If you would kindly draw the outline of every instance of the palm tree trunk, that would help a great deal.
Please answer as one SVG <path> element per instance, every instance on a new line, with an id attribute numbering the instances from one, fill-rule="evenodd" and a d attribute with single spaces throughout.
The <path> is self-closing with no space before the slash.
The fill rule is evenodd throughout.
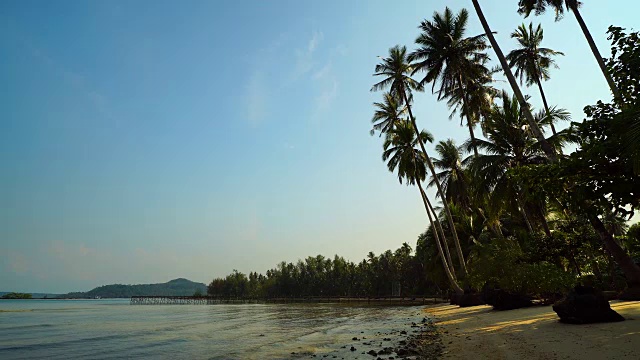
<path id="1" fill-rule="evenodd" d="M 545 215 L 544 211 L 545 207 L 545 203 L 543 202 L 540 204 L 536 205 L 536 209 L 538 210 L 543 228 L 544 232 L 549 237 L 553 236 L 551 234 L 550 228 Z"/>
<path id="2" fill-rule="evenodd" d="M 442 261 L 443 267 L 446 275 L 453 289 L 457 294 L 461 294 L 464 292 L 458 284 L 451 271 L 446 259 L 438 236 L 437 231 L 434 231 L 434 236 L 439 255 Z M 429 210 L 428 199 L 425 194 L 419 181 L 417 182 L 423 201 L 423 203 L 427 212 L 431 227 L 435 230 L 435 227 L 431 213 Z"/>
<path id="3" fill-rule="evenodd" d="M 622 100 L 620 92 L 613 80 L 596 45 L 591 35 L 589 30 L 580 13 L 579 9 L 575 6 L 571 6 L 571 9 L 575 16 L 583 33 L 587 40 L 591 50 L 608 84 L 613 95 L 615 100 L 622 102 Z"/>
<path id="4" fill-rule="evenodd" d="M 443 201 L 443 205 L 453 236 L 460 263 L 463 276 L 467 277 L 467 270 L 462 251 L 451 213 L 450 214 L 449 206 L 446 200 L 445 194 L 439 181 L 433 164 L 429 155 L 425 147 L 416 123 L 415 118 L 412 113 L 411 107 L 405 90 L 402 89 L 405 102 L 410 118 L 418 139 L 421 149 L 425 155 L 426 161 L 436 184 L 438 192 Z"/>
<path id="5" fill-rule="evenodd" d="M 516 199 L 517 205 L 525 221 L 529 233 L 533 234 L 533 229 L 530 221 L 523 204 L 519 196 L 516 195 Z"/>
<path id="6" fill-rule="evenodd" d="M 497 56 L 512 88 L 518 100 L 533 133 L 540 144 L 547 157 L 553 161 L 557 161 L 557 156 L 554 149 L 545 138 L 542 132 L 538 126 L 522 93 L 501 49 L 500 48 L 490 28 L 479 4 L 478 0 L 471 0 L 485 32 Z"/>
<path id="7" fill-rule="evenodd" d="M 612 235 L 608 232 L 600 219 L 594 215 L 588 214 L 588 220 L 596 231 L 603 242 L 608 251 L 621 268 L 625 275 L 627 283 L 629 287 L 640 287 L 640 267 L 633 260 L 614 239 Z"/>
<path id="8" fill-rule="evenodd" d="M 467 120 L 467 124 L 469 129 L 470 136 L 473 146 L 474 153 L 474 157 L 478 158 L 478 153 L 475 136 L 474 137 L 473 124 L 472 119 L 470 118 L 468 109 L 467 104 L 468 103 L 466 93 L 463 88 L 462 75 L 460 74 L 458 78 L 459 88 L 461 92 L 463 104 L 463 111 L 465 116 Z"/>
<path id="9" fill-rule="evenodd" d="M 540 92 L 543 103 L 547 116 L 550 117 L 550 112 L 548 104 L 542 86 L 540 79 L 538 78 L 536 81 L 538 87 Z M 553 119 L 549 118 L 551 130 L 552 130 L 553 135 L 556 135 L 557 133 L 552 120 Z"/>
<path id="10" fill-rule="evenodd" d="M 425 198 L 430 211 L 434 216 L 434 221 L 437 227 L 438 228 L 433 230 L 439 230 L 441 235 L 442 241 L 450 268 L 450 269 L 453 274 L 455 279 L 455 270 L 446 238 L 446 235 L 439 219 L 428 198 L 425 193 Z"/>

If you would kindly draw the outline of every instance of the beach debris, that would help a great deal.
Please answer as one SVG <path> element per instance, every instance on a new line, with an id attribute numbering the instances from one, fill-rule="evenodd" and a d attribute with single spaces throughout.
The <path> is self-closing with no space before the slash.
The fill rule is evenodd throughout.
<path id="1" fill-rule="evenodd" d="M 375 350 L 371 350 L 366 353 L 372 356 L 377 356 L 377 352 Z"/>
<path id="2" fill-rule="evenodd" d="M 350 351 L 353 351 L 351 352 L 358 350 L 353 346 L 351 346 Z"/>
<path id="3" fill-rule="evenodd" d="M 406 335 L 407 333 L 407 332 L 403 330 L 399 332 L 401 333 L 399 334 Z"/>
<path id="4" fill-rule="evenodd" d="M 360 340 L 356 337 L 353 337 L 352 339 L 353 341 L 357 341 Z"/>

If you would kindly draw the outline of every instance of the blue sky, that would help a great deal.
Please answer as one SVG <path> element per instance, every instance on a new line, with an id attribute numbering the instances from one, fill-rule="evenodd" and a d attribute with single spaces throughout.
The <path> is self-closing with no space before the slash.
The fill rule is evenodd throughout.
<path id="1" fill-rule="evenodd" d="M 0 5 L 0 237 L 0 290 L 56 292 L 87 290 L 103 284 L 163 282 L 180 276 L 205 283 L 232 270 L 263 272 L 281 260 L 295 261 L 308 255 L 342 255 L 357 262 L 370 251 L 378 253 L 406 242 L 413 246 L 426 221 L 416 189 L 400 185 L 381 160 L 381 139 L 369 136 L 372 103 L 381 95 L 369 92 L 376 58 L 396 43 L 411 47 L 420 21 L 447 7 L 472 9 L 471 1 L 403 1 L 393 8 L 388 1 L 236 1 L 91 1 L 3 1 Z M 551 14 L 529 19 L 544 24 L 546 46 L 565 52 L 545 86 L 550 103 L 570 109 L 575 119 L 582 119 L 582 107 L 608 97 L 606 85 L 572 14 L 558 23 Z M 605 32 L 609 24 L 634 27 L 640 6 L 633 1 L 587 2 L 582 13 L 603 54 L 609 55 Z M 449 119 L 447 107 L 429 94 L 416 95 L 415 111 L 419 124 L 440 139 L 464 140 L 468 131 Z M 524 20 L 516 13 L 516 1 L 510 6 L 484 0 L 484 11 L 505 53 L 515 45 L 508 34 Z M 471 11 L 469 35 L 482 32 L 476 17 Z M 530 89 L 534 104 L 539 104 L 537 91 Z"/>

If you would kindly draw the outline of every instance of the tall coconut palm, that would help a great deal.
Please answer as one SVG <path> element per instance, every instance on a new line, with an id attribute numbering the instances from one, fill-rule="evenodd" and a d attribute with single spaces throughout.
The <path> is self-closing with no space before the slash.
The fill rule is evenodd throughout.
<path id="1" fill-rule="evenodd" d="M 432 227 L 440 256 L 442 260 L 444 270 L 453 288 L 458 293 L 463 292 L 456 280 L 450 264 L 445 257 L 441 243 L 444 239 L 439 239 L 433 220 L 431 212 L 429 210 L 430 204 L 422 186 L 422 182 L 426 177 L 425 154 L 415 147 L 421 142 L 433 141 L 433 136 L 425 131 L 417 132 L 411 122 L 407 121 L 399 121 L 395 127 L 389 130 L 383 146 L 384 150 L 382 157 L 383 161 L 387 161 L 387 166 L 390 172 L 396 172 L 401 184 L 405 179 L 408 185 L 416 185 L 420 193 Z"/>
<path id="2" fill-rule="evenodd" d="M 498 225 L 488 220 L 485 213 L 471 195 L 473 190 L 471 187 L 468 171 L 463 165 L 463 156 L 466 152 L 465 145 L 457 146 L 451 138 L 446 141 L 441 141 L 437 144 L 435 149 L 439 156 L 433 159 L 433 163 L 440 171 L 437 176 L 442 185 L 445 190 L 446 200 L 454 205 L 460 210 L 464 212 L 465 218 L 469 220 L 473 226 L 484 224 L 499 237 L 501 236 Z M 428 186 L 433 186 L 436 184 L 431 180 Z M 460 216 L 456 217 L 459 221 Z"/>
<path id="3" fill-rule="evenodd" d="M 372 86 L 371 91 L 376 91 L 389 88 L 389 93 L 395 98 L 406 106 L 411 121 L 417 134 L 418 129 L 415 118 L 412 113 L 411 104 L 412 97 L 411 90 L 422 91 L 423 89 L 422 85 L 410 77 L 415 69 L 408 59 L 406 47 L 397 45 L 389 50 L 389 56 L 382 59 L 382 62 L 376 65 L 374 76 L 379 76 L 384 78 L 380 81 Z M 452 232 L 453 238 L 459 257 L 461 269 L 464 276 L 467 274 L 466 266 L 456 231 L 455 232 L 454 222 L 447 205 L 445 201 L 445 209 Z M 436 172 L 422 140 L 418 135 L 418 141 L 422 150 L 426 156 L 426 161 L 432 176 L 436 177 Z M 437 188 L 441 198 L 445 198 L 440 182 L 436 182 Z"/>
<path id="4" fill-rule="evenodd" d="M 435 186 L 435 178 L 442 184 L 446 197 L 443 201 L 450 201 L 456 204 L 465 210 L 470 210 L 471 206 L 469 198 L 468 187 L 468 182 L 467 175 L 462 165 L 462 156 L 465 151 L 463 146 L 458 147 L 452 139 L 438 142 L 435 149 L 439 157 L 433 159 L 434 166 L 441 170 L 436 177 L 431 179 L 428 186 Z"/>
<path id="5" fill-rule="evenodd" d="M 484 34 L 471 37 L 465 37 L 468 20 L 468 13 L 466 9 L 454 14 L 447 6 L 442 14 L 435 12 L 432 20 L 423 20 L 419 26 L 421 33 L 415 41 L 419 47 L 409 55 L 410 61 L 415 61 L 414 73 L 419 72 L 426 72 L 424 77 L 420 82 L 422 86 L 432 82 L 432 91 L 435 92 L 436 84 L 440 84 L 437 92 L 439 100 L 454 94 L 461 100 L 462 112 L 467 119 L 467 123 L 471 139 L 475 139 L 474 130 L 474 120 L 470 114 L 468 107 L 469 102 L 466 91 L 466 81 L 482 75 L 488 71 L 484 65 L 489 56 L 484 52 L 488 47 L 485 42 Z M 474 147 L 474 154 L 479 155 Z"/>
<path id="6" fill-rule="evenodd" d="M 540 47 L 542 41 L 544 36 L 542 27 L 539 25 L 534 29 L 531 22 L 528 28 L 523 23 L 510 35 L 519 42 L 520 47 L 511 51 L 506 57 L 510 67 L 515 68 L 515 76 L 520 78 L 521 83 L 525 83 L 529 86 L 536 84 L 539 89 L 545 110 L 549 114 L 549 106 L 541 82 L 549 79 L 549 69 L 552 65 L 557 68 L 552 56 L 565 55 L 561 52 L 557 51 L 548 48 Z M 554 136 L 557 133 L 552 121 L 550 124 Z"/>
<path id="7" fill-rule="evenodd" d="M 504 55 L 497 42 L 486 19 L 478 1 L 479 0 L 472 0 L 473 5 L 476 12 L 482 25 L 486 35 L 489 40 L 491 45 L 495 52 L 497 57 L 513 91 L 521 106 L 529 126 L 532 132 L 542 148 L 547 157 L 553 161 L 557 160 L 557 155 L 554 149 L 547 140 L 534 118 L 521 91 Z"/>
<path id="8" fill-rule="evenodd" d="M 552 106 L 551 108 L 544 110 L 544 109 L 537 112 L 534 116 L 537 122 L 541 124 L 550 126 L 552 130 L 555 123 L 563 121 L 563 122 L 571 120 L 571 115 L 566 109 L 560 108 L 556 106 Z M 554 132 L 553 136 L 562 137 L 563 141 L 567 142 L 571 141 L 571 133 L 568 132 L 566 128 L 565 131 L 558 132 Z"/>
<path id="9" fill-rule="evenodd" d="M 388 132 L 395 127 L 396 124 L 403 119 L 403 117 L 406 112 L 406 108 L 402 106 L 390 93 L 383 93 L 383 102 L 377 102 L 373 104 L 376 108 L 372 120 L 373 126 L 370 132 L 371 136 L 377 131 L 379 131 L 381 135 Z"/>
<path id="10" fill-rule="evenodd" d="M 495 98 L 500 93 L 493 86 L 493 74 L 499 71 L 496 69 L 492 69 L 487 72 L 476 74 L 477 76 L 465 78 L 465 83 L 464 94 L 467 100 L 466 105 L 467 113 L 472 119 L 474 124 L 483 124 L 483 120 L 491 110 Z M 461 92 L 453 90 L 446 104 L 451 111 L 449 118 L 452 119 L 459 113 L 461 122 L 465 115 L 463 110 L 462 101 L 462 97 L 458 95 Z"/>
<path id="11" fill-rule="evenodd" d="M 511 97 L 504 91 L 501 97 L 502 102 L 501 106 L 495 106 L 491 116 L 487 119 L 488 123 L 486 136 L 487 140 L 476 140 L 477 146 L 485 152 L 478 157 L 468 158 L 465 162 L 471 170 L 477 187 L 484 190 L 489 196 L 490 207 L 496 208 L 505 207 L 517 208 L 521 213 L 529 231 L 533 231 L 532 216 L 527 211 L 531 206 L 527 204 L 518 184 L 513 182 L 507 173 L 510 169 L 520 166 L 543 163 L 546 159 L 538 143 L 531 135 L 517 99 Z M 472 144 L 468 143 L 466 147 L 470 148 Z"/>
<path id="12" fill-rule="evenodd" d="M 518 13 L 523 14 L 527 17 L 533 12 L 537 15 L 543 14 L 547 8 L 552 8 L 556 14 L 556 21 L 560 20 L 563 16 L 565 10 L 570 11 L 574 14 L 596 60 L 614 96 L 617 101 L 622 101 L 619 90 L 612 78 L 585 22 L 579 10 L 582 3 L 576 0 L 519 0 L 519 6 Z"/>

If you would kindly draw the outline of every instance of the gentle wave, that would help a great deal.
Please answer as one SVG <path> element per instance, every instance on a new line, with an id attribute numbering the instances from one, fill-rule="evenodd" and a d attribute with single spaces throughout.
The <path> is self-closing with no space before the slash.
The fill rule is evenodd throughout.
<path id="1" fill-rule="evenodd" d="M 16 308 L 0 310 L 6 312 L 0 319 L 0 358 L 13 359 L 44 357 L 52 359 L 97 358 L 101 359 L 142 358 L 263 359 L 308 357 L 312 355 L 338 354 L 347 359 L 361 354 L 348 351 L 354 336 L 376 339 L 376 343 L 383 343 L 383 333 L 399 333 L 399 329 L 405 328 L 421 314 L 420 308 L 404 308 L 319 305 L 259 305 L 255 304 L 239 305 L 134 306 L 129 306 L 126 301 L 79 301 L 62 304 L 51 302 L 29 302 L 14 304 Z M 19 307 L 29 307 L 37 311 L 25 311 Z"/>

